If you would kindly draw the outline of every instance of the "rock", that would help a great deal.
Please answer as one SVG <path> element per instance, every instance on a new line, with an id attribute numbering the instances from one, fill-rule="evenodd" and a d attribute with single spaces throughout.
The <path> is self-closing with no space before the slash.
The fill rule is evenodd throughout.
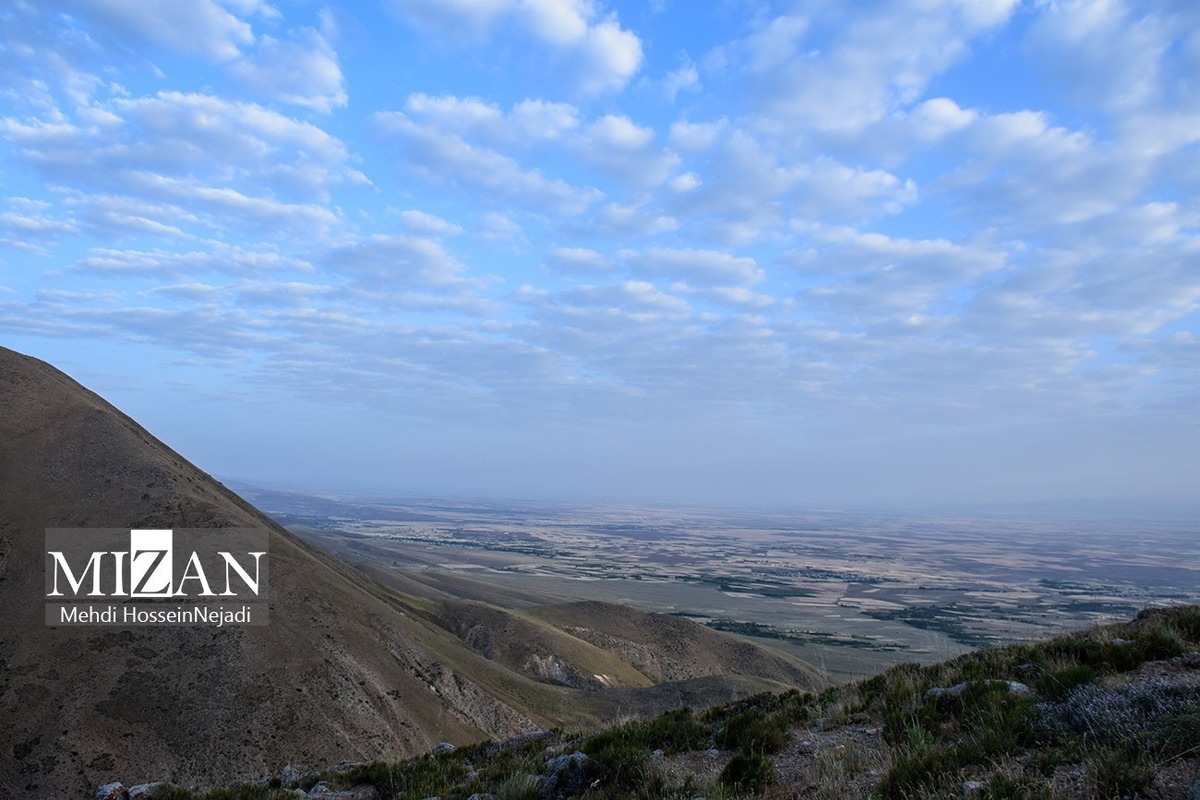
<path id="1" fill-rule="evenodd" d="M 963 789 L 965 794 L 970 795 L 977 795 L 984 789 L 984 785 L 982 782 L 974 780 L 969 780 L 963 783 Z"/>
<path id="2" fill-rule="evenodd" d="M 549 800 L 581 794 L 588 786 L 590 782 L 587 772 L 588 756 L 577 750 L 569 754 L 562 754 L 547 761 L 547 777 L 539 789 L 538 794 L 539 800 Z"/>
<path id="3" fill-rule="evenodd" d="M 139 784 L 129 788 L 128 793 L 129 800 L 143 800 L 151 795 L 163 783 L 159 782 L 149 782 L 147 783 Z"/>
<path id="4" fill-rule="evenodd" d="M 960 697 L 973 682 L 963 682 L 948 688 L 937 687 L 929 689 L 923 696 L 923 701 L 926 705 L 938 702 L 947 697 Z M 1006 685 L 1011 696 L 1028 696 L 1033 694 L 1032 690 L 1025 684 L 1017 681 L 994 679 L 990 679 L 983 681 L 984 686 Z"/>
<path id="5" fill-rule="evenodd" d="M 665 754 L 662 749 L 655 749 L 650 755 L 651 762 L 657 764 L 662 762 L 664 758 Z"/>
<path id="6" fill-rule="evenodd" d="M 306 772 L 301 768 L 288 764 L 283 767 L 278 774 L 278 778 L 283 786 L 287 787 L 300 782 L 304 779 Z"/>
<path id="7" fill-rule="evenodd" d="M 345 760 L 329 766 L 324 771 L 330 774 L 340 774 L 351 770 L 357 767 L 365 765 L 366 762 L 360 761 L 351 761 Z"/>
<path id="8" fill-rule="evenodd" d="M 556 772 L 575 764 L 582 766 L 589 762 L 589 757 L 581 751 L 577 750 L 569 754 L 563 754 L 550 759 L 547 763 L 547 772 L 552 773 Z"/>
<path id="9" fill-rule="evenodd" d="M 1127 639 L 1119 637 L 1114 637 L 1111 641 L 1112 644 L 1120 646 L 1124 646 L 1132 644 L 1132 640 Z"/>
<path id="10" fill-rule="evenodd" d="M 300 795 L 307 798 L 320 798 L 320 800 L 375 800 L 378 796 L 374 786 L 360 786 L 348 789 L 334 790 L 323 783 L 318 783 L 306 794 Z"/>
<path id="11" fill-rule="evenodd" d="M 447 742 L 440 742 L 431 748 L 430 752 L 435 753 L 445 753 L 452 752 L 457 749 L 454 744 Z"/>
<path id="12" fill-rule="evenodd" d="M 128 800 L 128 792 L 125 786 L 119 782 L 113 782 L 101 786 L 97 788 L 95 796 L 96 800 Z"/>
<path id="13" fill-rule="evenodd" d="M 493 794 L 489 793 L 482 794 L 480 793 L 474 793 L 468 797 L 468 800 L 498 800 L 497 796 Z"/>
<path id="14" fill-rule="evenodd" d="M 718 758 L 721 754 L 720 750 L 715 748 L 711 748 L 706 751 L 706 756 L 710 758 Z"/>
<path id="15" fill-rule="evenodd" d="M 496 750 L 504 750 L 517 749 L 533 742 L 554 738 L 555 734 L 553 732 L 542 730 L 534 730 L 522 734 L 507 738 L 495 744 Z"/>

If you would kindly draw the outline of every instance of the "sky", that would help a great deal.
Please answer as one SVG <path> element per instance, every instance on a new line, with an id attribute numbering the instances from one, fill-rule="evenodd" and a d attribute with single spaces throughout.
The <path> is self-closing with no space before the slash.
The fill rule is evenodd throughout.
<path id="1" fill-rule="evenodd" d="M 901 0 L 846 3 L 829 0 L 369 0 L 329 4 L 296 0 L 0 0 L 0 344 L 47 360 L 106 397 L 202 468 L 221 478 L 306 489 L 559 500 L 838 507 L 1037 502 L 1065 498 L 1141 503 L 1194 503 L 1200 472 L 1200 6 L 1190 0 Z"/>

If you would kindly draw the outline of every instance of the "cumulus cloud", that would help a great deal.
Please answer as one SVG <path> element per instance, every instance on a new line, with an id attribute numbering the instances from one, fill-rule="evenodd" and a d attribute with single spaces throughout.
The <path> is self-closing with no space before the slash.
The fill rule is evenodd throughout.
<path id="1" fill-rule="evenodd" d="M 621 182 L 632 186 L 653 186 L 663 183 L 680 161 L 678 156 L 666 149 L 654 147 L 654 130 L 636 124 L 630 118 L 620 115 L 605 115 L 588 125 L 571 145 L 581 159 Z"/>
<path id="2" fill-rule="evenodd" d="M 684 121 L 678 121 L 671 124 L 669 140 L 672 147 L 682 152 L 693 154 L 705 152 L 713 147 L 725 126 L 724 123 L 717 122 L 709 123 L 695 123 Z"/>
<path id="3" fill-rule="evenodd" d="M 203 249 L 186 250 L 147 250 L 108 248 L 94 248 L 71 266 L 72 270 L 110 278 L 125 276 L 155 276 L 176 279 L 209 273 L 241 275 L 293 271 L 311 271 L 314 265 L 302 259 L 273 250 L 253 250 L 217 241 L 207 241 Z"/>
<path id="4" fill-rule="evenodd" d="M 465 29 L 474 38 L 486 38 L 502 19 L 510 21 L 535 41 L 545 45 L 553 56 L 563 59 L 577 89 L 586 95 L 622 89 L 641 66 L 643 55 L 641 42 L 636 34 L 622 27 L 614 14 L 603 14 L 598 4 L 584 0 L 417 0 L 389 0 L 390 8 L 400 17 L 448 39 L 456 37 Z"/>
<path id="5" fill-rule="evenodd" d="M 556 247 L 545 257 L 544 264 L 551 269 L 569 272 L 603 272 L 611 269 L 612 265 L 610 260 L 602 254 L 594 250 L 580 247 Z"/>
<path id="6" fill-rule="evenodd" d="M 174 0 L 64 0 L 62 5 L 118 36 L 130 36 L 153 44 L 169 51 L 202 56 L 217 61 L 226 61 L 238 57 L 241 49 L 255 41 L 250 24 L 229 11 L 226 6 L 211 0 L 195 0 L 191 2 L 178 2 Z"/>
<path id="7" fill-rule="evenodd" d="M 412 234 L 439 237 L 458 234 L 462 232 L 461 226 L 437 216 L 418 210 L 411 209 L 401 212 L 401 224 Z"/>
<path id="8" fill-rule="evenodd" d="M 819 49 L 807 39 L 813 26 L 808 18 L 795 15 L 775 16 L 748 37 L 725 50 L 735 69 L 739 71 L 764 124 L 778 130 L 839 136 L 858 133 L 892 111 L 916 101 L 931 79 L 967 55 L 972 38 L 1008 19 L 1017 0 L 977 3 L 960 0 L 910 1 L 875 5 L 870 13 L 832 16 L 821 21 L 835 27 L 827 48 Z"/>
<path id="9" fill-rule="evenodd" d="M 760 282 L 765 276 L 764 270 L 758 266 L 752 258 L 735 256 L 726 252 L 688 248 L 678 249 L 655 247 L 641 253 L 630 253 L 625 256 L 635 268 L 648 274 L 661 275 L 701 284 L 736 285 L 745 286 Z"/>
<path id="10" fill-rule="evenodd" d="M 597 189 L 573 186 L 560 179 L 547 177 L 540 170 L 523 168 L 517 160 L 496 150 L 473 145 L 458 136 L 431 125 L 424 125 L 399 112 L 380 112 L 373 118 L 382 138 L 395 142 L 399 147 L 407 168 L 438 181 L 469 185 L 495 198 L 532 207 L 544 213 L 557 214 L 576 214 L 585 209 L 601 196 Z"/>
<path id="11" fill-rule="evenodd" d="M 301 29 L 285 40 L 265 36 L 260 39 L 253 53 L 232 64 L 230 68 L 233 75 L 252 91 L 271 100 L 327 112 L 346 104 L 348 99 L 337 54 L 323 35 L 314 29 Z"/>
<path id="12" fill-rule="evenodd" d="M 408 285 L 427 288 L 459 289 L 473 283 L 464 277 L 464 266 L 435 240 L 403 235 L 376 234 L 356 243 L 343 245 L 333 249 L 322 258 L 321 263 L 337 272 L 351 276 L 367 285 L 378 286 Z"/>
<path id="13" fill-rule="evenodd" d="M 112 99 L 111 113 L 100 121 L 72 121 L 59 116 L 49 119 L 20 119 L 9 117 L 0 120 L 0 133 L 12 146 L 15 157 L 50 180 L 78 187 L 79 195 L 69 195 L 91 222 L 102 225 L 105 217 L 124 228 L 168 235 L 180 233 L 180 222 L 224 226 L 285 226 L 297 232 L 320 233 L 336 222 L 337 214 L 324 204 L 333 185 L 365 183 L 365 177 L 350 166 L 345 144 L 310 123 L 302 122 L 256 104 L 234 102 L 211 95 L 163 91 L 155 96 Z M 184 204 L 189 206 L 187 213 L 177 213 Z"/>
<path id="14" fill-rule="evenodd" d="M 674 104 L 681 92 L 698 92 L 702 89 L 698 70 L 690 61 L 667 74 L 662 83 L 663 91 L 669 103 Z"/>

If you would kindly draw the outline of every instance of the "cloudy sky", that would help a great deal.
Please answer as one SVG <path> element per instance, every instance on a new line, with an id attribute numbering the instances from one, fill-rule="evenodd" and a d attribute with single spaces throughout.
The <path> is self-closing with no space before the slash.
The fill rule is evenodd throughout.
<path id="1" fill-rule="evenodd" d="M 214 475 L 280 485 L 477 496 L 828 506 L 1031 501 L 1062 498 L 1171 502 L 1195 500 L 1200 457 L 1200 6 L 1190 0 L 904 0 L 846 3 L 829 0 L 361 0 L 2 0 L 0 21 L 0 343 L 60 365 Z"/>

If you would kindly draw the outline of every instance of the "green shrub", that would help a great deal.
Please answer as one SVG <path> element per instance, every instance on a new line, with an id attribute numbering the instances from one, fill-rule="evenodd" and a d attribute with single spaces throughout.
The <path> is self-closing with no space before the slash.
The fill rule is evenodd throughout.
<path id="1" fill-rule="evenodd" d="M 1097 674 L 1093 668 L 1086 664 L 1073 664 L 1060 669 L 1044 672 L 1038 679 L 1035 685 L 1037 692 L 1048 701 L 1059 701 L 1063 699 L 1080 686 L 1094 683 L 1097 679 Z"/>
<path id="2" fill-rule="evenodd" d="M 979 796 L 979 800 L 1052 800 L 1053 796 L 1052 788 L 1046 780 L 1033 777 L 1014 777 L 999 773 L 995 773 Z"/>
<path id="3" fill-rule="evenodd" d="M 770 715 L 760 709 L 756 708 L 741 713 L 729 718 L 719 732 L 716 741 L 724 749 L 736 749 L 747 755 L 773 753 L 781 749 L 785 743 L 786 721 L 781 715 Z"/>
<path id="4" fill-rule="evenodd" d="M 709 729 L 698 721 L 690 708 L 685 707 L 669 711 L 649 721 L 631 724 L 628 732 L 632 740 L 650 750 L 661 749 L 668 753 L 672 753 L 700 749 L 706 745 Z"/>
<path id="5" fill-rule="evenodd" d="M 943 752 L 936 748 L 903 749 L 894 759 L 891 767 L 881 783 L 880 789 L 884 797 L 890 800 L 904 800 L 911 797 L 949 793 L 954 782 L 952 778 L 955 771 Z"/>
<path id="6" fill-rule="evenodd" d="M 756 793 L 761 791 L 774 782 L 774 770 L 770 759 L 762 755 L 749 755 L 741 752 L 732 758 L 720 775 L 719 782 L 723 785 L 738 792 Z"/>
<path id="7" fill-rule="evenodd" d="M 1090 785 L 1090 795 L 1094 797 L 1116 800 L 1136 795 L 1153 781 L 1154 770 L 1140 758 L 1116 749 L 1102 750 L 1092 758 L 1089 764 L 1088 776 Z"/>
<path id="8" fill-rule="evenodd" d="M 1200 739 L 1200 687 L 1175 685 L 1165 680 L 1155 679 L 1112 688 L 1094 684 L 1080 687 L 1061 702 L 1041 706 L 1037 726 L 1051 741 L 1078 737 L 1091 749 L 1115 748 L 1137 755 L 1143 754 L 1169 758 L 1187 751 Z"/>
<path id="9" fill-rule="evenodd" d="M 355 767 L 338 776 L 337 783 L 347 786 L 367 784 L 373 786 L 381 800 L 400 798 L 433 796 L 452 788 L 466 779 L 468 771 L 462 759 L 454 754 L 428 754 L 417 758 L 395 763 L 375 762 Z"/>
<path id="10" fill-rule="evenodd" d="M 1200 606 L 1193 605 L 1166 609 L 1166 618 L 1171 626 L 1175 629 L 1182 638 L 1193 645 L 1200 644 Z"/>

